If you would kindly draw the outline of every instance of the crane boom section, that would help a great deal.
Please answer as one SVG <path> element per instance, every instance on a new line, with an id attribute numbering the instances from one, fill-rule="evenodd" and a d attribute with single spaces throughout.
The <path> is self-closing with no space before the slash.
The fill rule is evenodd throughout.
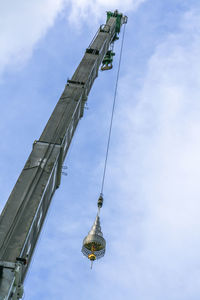
<path id="1" fill-rule="evenodd" d="M 113 41 L 116 34 L 116 16 L 111 16 L 107 21 L 105 25 L 101 26 L 89 47 L 87 48 L 84 56 L 71 79 L 67 83 L 63 92 L 47 124 L 38 141 L 34 142 L 32 151 L 0 216 L 0 299 L 20 299 L 20 294 L 23 294 L 22 285 L 43 223 L 54 192 L 59 187 L 62 169 L 62 165 L 77 125 L 79 120 L 83 115 L 85 103 L 93 83 L 98 74 L 99 67 L 110 46 Z"/>

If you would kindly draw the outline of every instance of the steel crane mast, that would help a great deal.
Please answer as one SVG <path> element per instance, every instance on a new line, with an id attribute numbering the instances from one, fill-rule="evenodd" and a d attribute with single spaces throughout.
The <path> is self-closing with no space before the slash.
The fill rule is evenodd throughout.
<path id="1" fill-rule="evenodd" d="M 39 139 L 34 142 L 32 150 L 4 208 L 0 217 L 0 300 L 11 300 L 20 299 L 23 295 L 23 284 L 45 217 L 52 198 L 56 189 L 59 187 L 60 183 L 63 163 L 78 123 L 83 114 L 86 101 L 93 83 L 98 74 L 99 67 L 103 61 L 102 71 L 112 68 L 112 58 L 114 54 L 110 48 L 114 41 L 118 39 L 118 34 L 120 31 L 121 25 L 127 22 L 127 17 L 123 15 L 116 10 L 115 12 L 107 12 L 107 23 L 101 26 L 87 49 L 80 63 L 72 77 L 67 83 L 61 96 Z"/>

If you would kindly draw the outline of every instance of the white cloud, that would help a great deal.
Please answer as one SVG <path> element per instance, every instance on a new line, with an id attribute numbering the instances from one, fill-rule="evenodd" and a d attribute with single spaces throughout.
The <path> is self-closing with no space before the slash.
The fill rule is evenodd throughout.
<path id="1" fill-rule="evenodd" d="M 6 70 L 16 68 L 20 68 L 31 56 L 34 48 L 38 41 L 45 35 L 49 28 L 53 25 L 58 14 L 67 6 L 65 13 L 69 21 L 69 25 L 73 26 L 75 25 L 76 29 L 85 22 L 89 23 L 96 22 L 103 16 L 105 19 L 105 12 L 108 8 L 108 6 L 105 0 L 90 1 L 80 0 L 75 1 L 65 0 L 41 0 L 29 1 L 21 0 L 17 1 L 10 0 L 0 3 L 0 42 L 1 46 L 0 51 L 0 75 Z M 139 0 L 135 1 L 131 0 L 126 0 L 122 3 L 118 0 L 109 1 L 109 9 L 114 9 L 119 8 L 121 11 L 135 9 L 145 0 Z"/>
<path id="2" fill-rule="evenodd" d="M 26 61 L 31 55 L 35 45 L 44 35 L 47 31 L 49 27 L 53 25 L 55 18 L 62 8 L 63 2 L 62 0 L 44 0 L 26 1 L 22 0 L 16 1 L 9 0 L 1 3 L 0 8 L 0 45 L 1 43 L 0 52 L 0 74 L 5 71 L 7 67 L 18 67 Z"/>
<path id="3" fill-rule="evenodd" d="M 75 24 L 80 26 L 81 25 L 81 21 L 86 21 L 86 22 L 94 25 L 94 23 L 96 24 L 99 19 L 105 18 L 105 11 L 109 11 L 109 10 L 113 11 L 117 9 L 124 14 L 129 11 L 134 10 L 136 10 L 139 6 L 141 4 L 147 0 L 126 0 L 122 1 L 118 0 L 112 0 L 108 2 L 107 0 L 98 0 L 92 1 L 82 0 L 78 0 L 76 1 L 71 1 L 72 10 L 70 14 L 70 21 Z"/>

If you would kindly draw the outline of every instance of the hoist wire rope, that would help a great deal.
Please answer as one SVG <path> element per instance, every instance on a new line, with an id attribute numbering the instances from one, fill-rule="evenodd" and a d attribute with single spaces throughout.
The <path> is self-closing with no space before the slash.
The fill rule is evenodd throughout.
<path id="1" fill-rule="evenodd" d="M 103 196 L 103 194 L 105 179 L 106 174 L 108 157 L 110 145 L 111 136 L 113 123 L 114 114 L 116 103 L 117 94 L 118 88 L 119 77 L 121 64 L 123 49 L 125 33 L 126 24 L 125 22 L 124 26 L 122 38 L 121 47 L 120 51 L 118 67 L 115 86 L 114 92 L 113 103 L 112 107 L 110 124 L 109 129 L 108 139 L 107 143 L 105 159 L 103 172 L 101 188 L 101 193 Z"/>

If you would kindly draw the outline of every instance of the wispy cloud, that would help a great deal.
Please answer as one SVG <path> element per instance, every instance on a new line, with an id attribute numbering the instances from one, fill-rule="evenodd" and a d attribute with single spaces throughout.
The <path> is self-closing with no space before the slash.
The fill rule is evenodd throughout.
<path id="1" fill-rule="evenodd" d="M 46 0 L 26 1 L 22 0 L 16 1 L 9 0 L 1 3 L 0 6 L 0 42 L 1 46 L 0 51 L 0 74 L 8 68 L 17 68 L 27 60 L 31 55 L 35 45 L 44 35 L 47 31 L 50 26 L 52 26 L 57 15 L 61 9 L 63 4 L 63 0 Z"/>
<path id="2" fill-rule="evenodd" d="M 135 9 L 145 0 L 139 0 L 135 1 L 131 0 L 126 0 L 122 2 L 118 0 L 113 0 L 109 2 L 109 7 L 105 0 L 90 1 L 80 0 L 75 1 L 67 0 L 42 0 L 30 1 L 20 0 L 16 2 L 11 0 L 0 3 L 0 42 L 1 46 L 0 51 L 0 74 L 11 69 L 19 68 L 30 58 L 35 47 L 38 42 L 47 32 L 50 27 L 53 26 L 57 16 L 63 11 L 69 21 L 69 26 L 75 26 L 74 30 L 80 29 L 84 22 L 95 25 L 103 16 L 105 20 L 105 11 L 109 9 L 113 10 L 117 8 L 122 9 L 123 11 Z"/>
<path id="3" fill-rule="evenodd" d="M 72 23 L 81 26 L 82 21 L 85 21 L 90 24 L 96 24 L 103 16 L 105 19 L 105 11 L 109 10 L 113 11 L 116 9 L 125 13 L 128 11 L 136 10 L 142 3 L 146 1 L 147 0 L 134 0 L 136 1 L 130 0 L 121 1 L 119 0 L 111 0 L 111 1 L 101 0 L 90 1 L 84 0 L 79 0 L 75 1 L 71 1 L 71 4 L 72 10 L 71 10 L 69 18 Z"/>

